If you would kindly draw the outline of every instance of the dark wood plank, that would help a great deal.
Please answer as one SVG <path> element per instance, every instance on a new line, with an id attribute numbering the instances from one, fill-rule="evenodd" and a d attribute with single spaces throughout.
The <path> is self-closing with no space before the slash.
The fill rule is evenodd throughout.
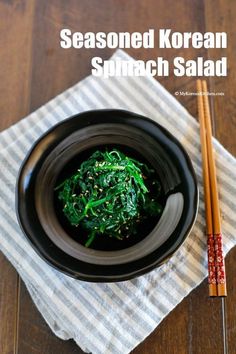
<path id="1" fill-rule="evenodd" d="M 34 2 L 20 1 L 22 2 L 6 1 L 0 1 L 0 45 L 1 49 L 0 58 L 1 65 L 0 76 L 0 89 L 1 93 L 0 108 L 1 113 L 0 126 L 0 130 L 5 129 L 28 113 L 29 105 L 29 78 L 31 71 L 31 29 L 33 9 Z M 19 277 L 14 269 L 1 253 L 0 255 L 0 268 L 1 272 L 0 283 L 0 319 L 1 323 L 0 330 L 0 352 L 4 354 L 12 354 L 17 352 L 18 328 L 17 324 L 18 320 L 18 311 L 19 307 L 18 294 Z"/>
<path id="2" fill-rule="evenodd" d="M 216 133 L 216 136 L 231 153 L 235 155 L 236 151 L 236 141 L 233 133 L 235 132 L 236 124 L 236 117 L 235 110 L 236 112 L 235 89 L 236 79 L 235 72 L 236 66 L 235 59 L 236 51 L 235 42 L 236 38 L 234 20 L 234 12 L 236 9 L 236 2 L 231 0 L 219 1 L 221 0 L 213 1 L 206 2 L 205 15 L 208 23 L 207 30 L 212 31 L 225 31 L 228 36 L 228 45 L 226 49 L 209 50 L 209 56 L 213 59 L 217 60 L 223 56 L 227 56 L 228 60 L 228 78 L 222 77 L 215 78 L 211 80 L 211 90 L 214 92 L 224 92 L 224 96 L 218 96 L 213 99 L 214 112 L 216 123 L 215 129 Z"/>
<path id="3" fill-rule="evenodd" d="M 1 54 L 0 61 L 1 63 L 0 78 L 1 97 L 0 104 L 1 117 L 0 122 L 0 130 L 4 129 L 29 113 L 29 100 L 31 68 L 31 55 L 32 33 L 33 12 L 34 8 L 34 1 L 20 0 L 22 1 L 0 1 L 0 40 Z"/>
<path id="4" fill-rule="evenodd" d="M 235 296 L 236 290 L 236 281 L 235 266 L 236 252 L 236 248 L 232 249 L 226 258 L 227 289 L 228 293 L 227 299 L 225 299 L 225 320 L 226 334 L 226 338 L 228 349 L 228 353 L 230 354 L 235 352 L 236 344 L 236 311 L 235 307 L 236 295 Z"/>
<path id="5" fill-rule="evenodd" d="M 11 354 L 15 353 L 15 348 L 17 345 L 17 340 L 18 332 L 17 328 L 18 306 L 18 275 L 14 269 L 2 254 L 0 256 L 0 267 L 1 271 L 0 290 L 0 317 L 1 321 L 0 332 L 0 353 L 7 354 Z"/>
<path id="6" fill-rule="evenodd" d="M 236 78 L 235 74 L 236 68 L 235 58 L 236 54 L 235 40 L 236 40 L 234 20 L 234 14 L 236 10 L 236 2 L 228 0 L 224 1 L 217 0 L 215 1 L 206 2 L 206 9 L 205 13 L 208 25 L 207 29 L 211 31 L 225 31 L 228 36 L 228 48 L 223 50 L 219 49 L 218 51 L 213 50 L 209 51 L 209 55 L 216 60 L 222 56 L 227 56 L 228 60 L 228 77 L 211 80 L 211 90 L 214 92 L 223 92 L 226 94 L 222 97 L 219 96 L 212 98 L 212 105 L 214 109 L 215 127 L 215 135 L 226 148 L 235 156 L 236 154 L 236 142 L 235 138 L 236 126 L 236 107 L 235 94 Z M 235 289 L 236 279 L 235 269 L 236 249 L 234 248 L 226 258 L 226 267 L 228 291 L 228 296 L 225 300 L 225 316 L 226 340 L 228 347 L 228 353 L 234 353 L 236 346 L 236 310 L 235 306 L 236 298 L 236 287 Z M 215 15 L 220 12 L 220 17 Z"/>

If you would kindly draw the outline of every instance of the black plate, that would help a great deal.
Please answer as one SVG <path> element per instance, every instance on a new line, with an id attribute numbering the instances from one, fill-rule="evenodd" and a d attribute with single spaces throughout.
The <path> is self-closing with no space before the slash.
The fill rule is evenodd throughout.
<path id="1" fill-rule="evenodd" d="M 98 282 L 122 281 L 143 274 L 161 264 L 169 258 L 183 242 L 193 225 L 197 213 L 198 199 L 198 191 L 196 179 L 190 159 L 180 143 L 166 130 L 158 124 L 147 118 L 127 111 L 119 110 L 96 110 L 81 113 L 65 120 L 53 127 L 36 142 L 25 159 L 20 170 L 17 183 L 16 204 L 17 216 L 22 229 L 29 240 L 39 255 L 51 265 L 57 269 L 71 276 L 82 280 Z M 73 257 L 67 254 L 61 249 L 54 244 L 45 232 L 40 222 L 35 205 L 35 198 L 36 180 L 41 167 L 51 151 L 62 141 L 71 134 L 78 130 L 90 126 L 98 125 L 106 123 L 121 124 L 139 129 L 141 133 L 147 134 L 155 140 L 167 153 L 172 164 L 177 169 L 180 180 L 178 187 L 184 198 L 184 202 L 183 211 L 179 222 L 172 234 L 162 245 L 149 254 L 137 260 L 117 265 L 101 265 L 84 262 Z"/>

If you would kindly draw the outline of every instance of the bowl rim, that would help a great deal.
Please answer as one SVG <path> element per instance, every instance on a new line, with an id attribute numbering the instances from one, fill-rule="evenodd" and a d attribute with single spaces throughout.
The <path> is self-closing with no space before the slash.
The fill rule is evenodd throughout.
<path id="1" fill-rule="evenodd" d="M 64 273 L 71 276 L 82 280 L 100 282 L 121 281 L 129 279 L 145 273 L 160 265 L 172 256 L 185 240 L 192 228 L 196 219 L 197 215 L 199 200 L 199 193 L 197 181 L 191 160 L 187 153 L 179 141 L 167 130 L 154 120 L 133 112 L 120 109 L 101 109 L 86 111 L 76 114 L 61 121 L 51 127 L 36 140 L 28 152 L 22 163 L 17 177 L 16 190 L 16 212 L 18 221 L 22 230 L 33 247 L 36 251 L 45 261 L 58 270 L 58 269 Z M 76 271 L 74 265 L 71 269 L 54 258 L 46 251 L 42 247 L 36 235 L 32 235 L 28 224 L 27 215 L 24 208 L 25 194 L 27 191 L 27 183 L 25 182 L 26 170 L 33 154 L 43 141 L 47 146 L 55 145 L 55 133 L 58 128 L 64 127 L 74 121 L 79 120 L 80 126 L 84 117 L 95 114 L 103 114 L 112 117 L 116 114 L 127 118 L 136 123 L 140 120 L 154 126 L 158 130 L 170 141 L 179 148 L 184 158 L 194 189 L 192 192 L 193 195 L 191 216 L 184 234 L 180 237 L 177 240 L 164 255 L 158 257 L 156 261 L 139 268 L 139 267 L 129 269 L 129 263 L 126 263 L 127 269 L 123 274 L 89 274 L 85 274 L 80 271 Z M 67 259 L 72 257 L 60 250 L 59 255 Z M 42 158 L 44 152 L 42 150 L 39 158 Z M 100 124 L 99 120 L 94 124 Z M 143 128 L 138 126 L 139 129 L 143 130 Z M 56 249 L 58 247 L 53 244 Z M 91 268 L 89 264 L 86 265 Z M 50 242 L 48 243 L 52 246 Z"/>

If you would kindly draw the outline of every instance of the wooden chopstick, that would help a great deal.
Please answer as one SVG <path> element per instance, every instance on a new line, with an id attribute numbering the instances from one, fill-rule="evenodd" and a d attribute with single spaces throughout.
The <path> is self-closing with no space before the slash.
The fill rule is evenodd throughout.
<path id="1" fill-rule="evenodd" d="M 210 112 L 209 105 L 207 85 L 205 80 L 201 81 L 197 79 L 198 106 L 200 129 L 201 144 L 204 187 L 206 221 L 206 225 L 208 241 L 208 272 L 209 294 L 211 296 L 227 296 L 225 269 L 222 242 L 222 237 L 220 217 L 220 213 L 218 193 L 215 165 L 212 142 L 212 133 Z"/>
<path id="2" fill-rule="evenodd" d="M 208 157 L 207 150 L 206 133 L 204 111 L 204 105 L 203 100 L 201 95 L 202 91 L 202 84 L 200 80 L 197 80 L 198 105 L 198 109 L 200 128 L 201 149 L 202 153 L 202 163 L 203 177 L 204 191 L 205 205 L 206 227 L 207 238 L 208 250 L 208 273 L 209 295 L 212 296 L 217 296 L 216 272 L 215 265 L 215 252 L 213 231 L 212 214 L 211 202 L 210 179 L 208 167 Z"/>

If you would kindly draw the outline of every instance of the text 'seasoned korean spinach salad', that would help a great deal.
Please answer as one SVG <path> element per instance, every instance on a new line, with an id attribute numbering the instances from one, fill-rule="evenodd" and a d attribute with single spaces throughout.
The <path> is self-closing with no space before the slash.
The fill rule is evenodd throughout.
<path id="1" fill-rule="evenodd" d="M 107 149 L 103 151 L 96 150 L 89 158 L 82 162 L 78 170 L 55 188 L 56 197 L 64 215 L 69 222 L 74 227 L 82 227 L 86 232 L 88 236 L 84 244 L 87 248 L 91 246 L 95 239 L 99 238 L 99 235 L 106 235 L 107 237 L 119 239 L 121 241 L 137 233 L 138 225 L 143 222 L 146 218 L 160 215 L 162 208 L 160 201 L 161 186 L 154 170 L 146 164 L 126 155 L 117 149 Z"/>

